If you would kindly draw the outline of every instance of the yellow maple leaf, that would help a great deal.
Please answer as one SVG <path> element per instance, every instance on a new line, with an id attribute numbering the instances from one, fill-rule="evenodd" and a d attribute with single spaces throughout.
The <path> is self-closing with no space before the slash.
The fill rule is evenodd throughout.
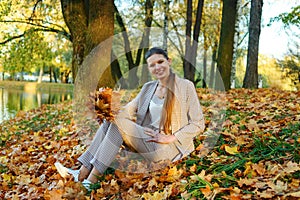
<path id="1" fill-rule="evenodd" d="M 245 171 L 243 172 L 244 176 L 248 175 L 252 170 L 252 166 L 251 168 L 252 164 L 251 162 L 247 162 L 245 165 Z"/>
<path id="2" fill-rule="evenodd" d="M 238 146 L 231 147 L 229 146 L 225 146 L 225 150 L 228 154 L 233 155 L 238 154 L 239 153 L 238 148 Z"/>
<path id="3" fill-rule="evenodd" d="M 168 196 L 166 191 L 159 192 L 157 191 L 152 194 L 148 193 L 144 193 L 142 197 L 146 200 L 155 200 L 159 199 L 164 200 L 162 199 L 167 199 Z"/>
<path id="4" fill-rule="evenodd" d="M 180 178 L 180 177 L 182 173 L 182 169 L 177 170 L 177 167 L 175 166 L 171 168 L 170 168 L 168 172 L 168 176 L 171 177 L 173 177 L 175 180 Z"/>
<path id="5" fill-rule="evenodd" d="M 6 182 L 11 182 L 14 178 L 14 176 L 13 175 L 4 173 L 3 175 L 2 173 L 3 181 Z"/>

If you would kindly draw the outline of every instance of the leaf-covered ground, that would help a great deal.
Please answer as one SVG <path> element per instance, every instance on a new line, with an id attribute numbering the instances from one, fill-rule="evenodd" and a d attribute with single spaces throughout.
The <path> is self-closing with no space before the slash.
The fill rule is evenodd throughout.
<path id="1" fill-rule="evenodd" d="M 77 128 L 74 123 L 71 102 L 54 105 L 47 105 L 29 112 L 19 112 L 15 118 L 0 124 L 0 199 L 161 199 L 300 199 L 300 92 L 290 92 L 271 89 L 248 90 L 244 89 L 236 89 L 226 93 L 225 98 L 226 110 L 222 111 L 226 117 L 219 132 L 218 142 L 211 151 L 206 151 L 202 141 L 204 137 L 200 137 L 195 140 L 196 150 L 187 158 L 158 169 L 149 173 L 134 173 L 112 169 L 102 176 L 99 183 L 92 187 L 96 188 L 89 194 L 80 183 L 76 183 L 70 178 L 62 178 L 55 169 L 54 164 L 57 160 L 69 167 L 78 165 L 76 159 L 82 154 L 88 143 L 84 138 L 93 131 L 89 128 Z M 211 115 L 214 111 L 212 102 L 221 94 L 214 94 L 207 90 L 200 89 L 198 92 L 205 116 L 207 125 L 211 124 Z M 141 171 L 144 166 L 140 163 L 132 163 L 130 167 L 136 171 Z"/>

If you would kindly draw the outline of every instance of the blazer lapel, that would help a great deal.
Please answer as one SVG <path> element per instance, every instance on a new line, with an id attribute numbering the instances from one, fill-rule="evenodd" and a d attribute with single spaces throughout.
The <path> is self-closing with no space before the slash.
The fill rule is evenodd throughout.
<path id="1" fill-rule="evenodd" d="M 144 120 L 146 116 L 149 106 L 151 100 L 154 94 L 156 88 L 158 84 L 158 81 L 156 81 L 145 93 L 141 99 L 141 104 L 139 105 L 142 105 L 138 108 L 140 117 L 140 121 L 137 121 L 137 123 L 142 124 L 142 123 Z"/>

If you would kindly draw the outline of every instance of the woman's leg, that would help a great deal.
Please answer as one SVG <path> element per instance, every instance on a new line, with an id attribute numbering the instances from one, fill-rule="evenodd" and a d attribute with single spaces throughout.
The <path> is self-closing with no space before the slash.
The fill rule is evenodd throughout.
<path id="1" fill-rule="evenodd" d="M 110 124 L 109 122 L 104 122 L 99 128 L 96 133 L 91 144 L 88 148 L 78 159 L 78 161 L 82 164 L 80 169 L 79 178 L 78 176 L 79 181 L 82 181 L 88 177 L 93 167 L 90 161 L 94 158 L 93 155 L 96 154 L 97 150 L 97 149 L 103 140 L 104 137 Z"/>
<path id="2" fill-rule="evenodd" d="M 89 181 L 92 183 L 97 183 L 98 181 L 98 177 L 102 174 L 94 167 L 90 173 L 87 179 Z"/>
<path id="3" fill-rule="evenodd" d="M 116 125 L 118 126 L 122 135 L 123 139 L 127 145 L 134 149 L 141 155 L 145 158 L 150 161 L 157 161 L 169 159 L 169 160 L 173 160 L 175 156 L 179 154 L 179 152 L 175 144 L 173 143 L 167 144 L 163 144 L 152 142 L 148 142 L 148 140 L 152 139 L 152 137 L 144 133 L 144 128 L 141 126 L 130 120 L 126 118 L 121 117 L 117 117 L 115 120 Z"/>
<path id="4" fill-rule="evenodd" d="M 93 183 L 97 181 L 97 176 L 104 173 L 104 172 L 111 164 L 115 159 L 119 151 L 124 139 L 126 143 L 135 149 L 143 156 L 147 159 L 151 161 L 157 161 L 165 159 L 169 159 L 172 160 L 174 156 L 178 154 L 178 150 L 176 148 L 174 144 L 166 145 L 146 141 L 150 139 L 150 136 L 146 135 L 142 126 L 139 125 L 130 120 L 122 118 L 124 119 L 117 119 L 115 123 L 106 123 L 101 126 L 97 132 L 95 137 L 91 145 L 88 149 L 78 160 L 83 164 L 83 172 L 89 171 L 88 176 L 84 173 L 80 176 L 81 180 L 87 177 L 88 180 Z"/>
<path id="5" fill-rule="evenodd" d="M 121 145 L 123 144 L 123 140 L 118 128 L 114 123 L 110 123 L 109 127 L 108 127 L 104 137 L 98 147 L 93 156 L 93 158 L 90 162 L 99 173 L 102 174 L 111 164 L 115 159 L 117 154 L 119 153 Z M 92 176 L 92 171 L 91 174 Z"/>
<path id="6" fill-rule="evenodd" d="M 82 164 L 79 170 L 79 173 L 78 180 L 81 182 L 88 177 L 91 171 L 86 167 L 83 165 Z"/>

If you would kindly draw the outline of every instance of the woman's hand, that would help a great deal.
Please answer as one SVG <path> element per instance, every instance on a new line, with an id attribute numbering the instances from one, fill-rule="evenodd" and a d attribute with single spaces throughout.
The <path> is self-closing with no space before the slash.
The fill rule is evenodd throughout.
<path id="1" fill-rule="evenodd" d="M 149 128 L 145 127 L 144 130 L 145 134 L 146 134 L 152 137 L 151 139 L 147 140 L 147 142 L 153 142 L 165 144 L 171 143 L 176 141 L 178 139 L 173 135 L 166 135 L 163 133 L 158 132 L 160 131 L 155 131 Z"/>

